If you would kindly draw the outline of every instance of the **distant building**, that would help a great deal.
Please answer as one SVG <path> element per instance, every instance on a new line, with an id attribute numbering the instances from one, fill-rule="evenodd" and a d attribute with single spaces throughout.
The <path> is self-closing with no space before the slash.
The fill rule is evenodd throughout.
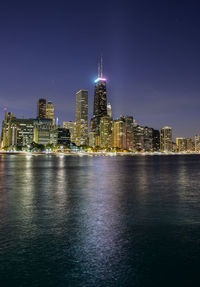
<path id="1" fill-rule="evenodd" d="M 193 152 L 195 150 L 194 145 L 194 141 L 190 138 L 186 138 L 186 151 L 189 152 Z"/>
<path id="2" fill-rule="evenodd" d="M 102 69 L 102 59 L 101 57 L 101 62 L 98 66 L 98 77 L 95 81 L 94 96 L 94 100 L 93 117 L 91 118 L 90 125 L 90 132 L 94 133 L 94 136 L 98 138 L 95 139 L 96 142 L 99 142 L 100 134 L 100 123 L 101 117 L 106 116 L 107 116 L 107 99 L 106 84 L 106 80 L 103 76 Z"/>
<path id="3" fill-rule="evenodd" d="M 46 117 L 47 119 L 51 119 L 53 123 L 54 124 L 55 124 L 54 111 L 54 107 L 52 102 L 48 102 L 46 106 Z"/>
<path id="4" fill-rule="evenodd" d="M 154 151 L 153 150 L 153 132 L 152 128 L 146 127 L 144 127 L 144 150 L 150 152 Z"/>
<path id="5" fill-rule="evenodd" d="M 96 145 L 96 137 L 94 132 L 90 132 L 89 135 L 89 146 L 94 148 Z"/>
<path id="6" fill-rule="evenodd" d="M 6 112 L 4 118 L 4 120 L 2 122 L 1 139 L 2 143 L 2 147 L 10 147 L 8 146 L 12 145 L 11 136 L 12 135 L 10 122 L 13 117 L 13 113 L 9 112 Z"/>
<path id="7" fill-rule="evenodd" d="M 153 151 L 156 152 L 160 151 L 160 134 L 159 130 L 152 129 L 152 143 Z"/>
<path id="8" fill-rule="evenodd" d="M 133 138 L 134 150 L 139 151 L 143 151 L 144 149 L 144 127 L 138 125 L 134 127 L 133 132 Z"/>
<path id="9" fill-rule="evenodd" d="M 87 145 L 88 143 L 88 91 L 86 90 L 80 90 L 80 91 L 76 93 L 76 145 L 78 146 L 83 145 Z"/>
<path id="10" fill-rule="evenodd" d="M 46 99 L 41 98 L 41 99 L 38 100 L 37 107 L 37 118 L 41 118 L 42 119 L 46 118 Z"/>
<path id="11" fill-rule="evenodd" d="M 57 143 L 60 145 L 70 146 L 70 133 L 69 129 L 61 128 L 56 129 L 58 130 L 58 138 Z"/>
<path id="12" fill-rule="evenodd" d="M 186 139 L 182 137 L 177 137 L 176 140 L 176 151 L 179 152 L 185 152 L 187 150 L 186 143 Z"/>
<path id="13" fill-rule="evenodd" d="M 134 137 L 133 132 L 134 124 L 134 120 L 132 116 L 121 116 L 120 118 L 125 122 L 126 130 L 126 149 L 131 151 L 132 150 L 134 149 Z"/>
<path id="14" fill-rule="evenodd" d="M 103 116 L 105 117 L 101 117 L 100 124 L 100 147 L 105 148 L 111 148 L 112 146 L 112 122 L 113 124 L 112 118 L 108 116 Z"/>
<path id="15" fill-rule="evenodd" d="M 6 113 L 5 117 L 2 123 L 2 146 L 5 147 L 11 147 L 9 146 L 17 147 L 21 147 L 29 145 L 33 142 L 33 128 L 34 128 L 33 124 L 34 120 L 32 119 L 21 119 L 14 117 L 12 113 Z"/>
<path id="16" fill-rule="evenodd" d="M 198 135 L 196 135 L 195 138 L 195 152 L 200 152 L 200 136 Z"/>
<path id="17" fill-rule="evenodd" d="M 71 142 L 75 143 L 76 137 L 76 122 L 68 121 L 64 121 L 62 126 L 64 127 L 62 128 L 68 129 L 70 132 L 70 138 Z"/>
<path id="18" fill-rule="evenodd" d="M 122 117 L 119 118 L 121 119 L 115 120 L 113 122 L 113 129 L 112 138 L 113 144 L 112 144 L 114 148 L 118 148 L 122 150 L 123 150 L 127 148 L 126 143 L 126 123 Z"/>
<path id="19" fill-rule="evenodd" d="M 171 152 L 172 150 L 172 128 L 167 126 L 166 126 L 162 128 L 160 132 L 160 150 L 163 152 Z"/>
<path id="20" fill-rule="evenodd" d="M 34 121 L 34 142 L 40 144 L 46 145 L 50 143 L 55 144 L 57 143 L 57 129 L 55 128 L 51 119 L 43 119 L 39 118 L 35 120 Z"/>
<path id="21" fill-rule="evenodd" d="M 108 103 L 107 106 L 107 114 L 111 119 L 112 115 L 112 108 L 110 103 Z"/>

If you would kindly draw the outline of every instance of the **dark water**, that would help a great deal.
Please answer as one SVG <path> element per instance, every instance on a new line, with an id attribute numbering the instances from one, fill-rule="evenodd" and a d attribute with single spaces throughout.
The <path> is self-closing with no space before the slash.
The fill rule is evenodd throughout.
<path id="1" fill-rule="evenodd" d="M 34 156 L 30 157 L 13 155 L 0 156 L 0 286 L 144 286 L 200 286 L 199 264 L 200 246 L 200 156 L 106 157 L 76 157 Z"/>

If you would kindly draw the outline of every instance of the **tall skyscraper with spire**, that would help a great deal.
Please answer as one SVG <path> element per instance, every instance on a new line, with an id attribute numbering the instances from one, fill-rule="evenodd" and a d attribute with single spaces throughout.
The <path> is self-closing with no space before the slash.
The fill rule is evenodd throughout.
<path id="1" fill-rule="evenodd" d="M 100 62 L 98 65 L 98 76 L 96 80 L 95 79 L 94 97 L 94 101 L 93 116 L 90 123 L 90 132 L 93 133 L 94 137 L 95 137 L 96 145 L 99 145 L 100 127 L 100 123 L 101 117 L 106 116 L 107 114 L 107 101 L 106 82 L 106 78 L 103 77 L 103 61 L 102 56 Z"/>
<path id="2" fill-rule="evenodd" d="M 99 65 L 98 66 L 98 77 L 95 81 L 94 100 L 94 106 L 93 115 L 99 117 L 107 115 L 107 106 L 106 87 L 106 80 L 107 79 L 103 78 L 103 61 L 101 56 L 101 60 Z"/>

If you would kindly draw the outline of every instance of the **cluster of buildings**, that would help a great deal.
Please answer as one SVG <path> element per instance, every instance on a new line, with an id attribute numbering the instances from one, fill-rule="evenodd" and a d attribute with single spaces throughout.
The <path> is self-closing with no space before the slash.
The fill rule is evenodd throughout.
<path id="1" fill-rule="evenodd" d="M 37 117 L 34 119 L 25 119 L 17 118 L 10 112 L 5 112 L 5 116 L 2 122 L 1 143 L 1 148 L 19 147 L 17 148 L 29 147 L 32 143 L 45 146 L 49 145 L 56 146 L 72 147 L 88 149 L 92 151 L 97 149 L 111 151 L 111 150 L 124 151 L 167 152 L 200 152 L 200 136 L 196 136 L 194 141 L 190 138 L 176 138 L 175 144 L 172 139 L 172 128 L 167 126 L 160 129 L 160 131 L 150 127 L 138 125 L 132 116 L 125 116 L 121 115 L 118 119 L 113 119 L 111 104 L 107 102 L 106 78 L 103 77 L 102 70 L 102 58 L 98 68 L 98 76 L 95 81 L 93 115 L 89 123 L 88 118 L 88 90 L 81 90 L 76 93 L 76 119 L 74 122 L 70 121 L 64 121 L 62 127 L 59 126 L 54 116 L 54 107 L 52 102 L 47 102 L 46 99 L 39 99 L 37 106 Z"/>
<path id="2" fill-rule="evenodd" d="M 54 113 L 54 107 L 52 103 L 48 102 L 44 99 L 39 99 L 37 106 L 37 118 L 33 119 L 16 118 L 11 112 L 5 112 L 4 120 L 2 121 L 1 142 L 1 148 L 29 148 L 33 142 L 36 144 L 45 146 L 50 144 L 51 145 L 57 145 L 57 144 L 70 146 L 70 133 L 68 129 L 62 128 L 55 124 Z"/>

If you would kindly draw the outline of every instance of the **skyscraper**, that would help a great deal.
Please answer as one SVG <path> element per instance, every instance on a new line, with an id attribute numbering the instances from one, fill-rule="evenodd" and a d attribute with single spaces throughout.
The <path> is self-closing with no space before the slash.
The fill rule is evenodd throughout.
<path id="1" fill-rule="evenodd" d="M 37 107 L 37 118 L 46 118 L 46 99 L 41 98 L 41 99 L 38 100 Z"/>
<path id="2" fill-rule="evenodd" d="M 144 127 L 144 150 L 150 152 L 154 151 L 153 150 L 153 132 L 152 128 L 146 127 Z"/>
<path id="3" fill-rule="evenodd" d="M 112 118 L 108 116 L 103 116 L 105 117 L 101 117 L 100 124 L 100 147 L 105 148 L 111 148 L 112 146 Z"/>
<path id="4" fill-rule="evenodd" d="M 200 152 L 200 136 L 198 135 L 196 135 L 195 138 L 195 152 Z"/>
<path id="5" fill-rule="evenodd" d="M 76 139 L 76 123 L 71 121 L 64 121 L 62 126 L 64 127 L 62 128 L 68 129 L 70 132 L 70 139 L 72 143 L 74 143 Z"/>
<path id="6" fill-rule="evenodd" d="M 55 123 L 54 114 L 54 107 L 52 102 L 48 102 L 46 106 L 46 118 L 48 119 L 52 119 L 53 125 Z"/>
<path id="7" fill-rule="evenodd" d="M 181 152 L 183 152 L 187 150 L 186 141 L 186 139 L 181 137 L 177 137 L 176 140 L 176 151 Z"/>
<path id="8" fill-rule="evenodd" d="M 96 138 L 100 136 L 100 118 L 107 115 L 107 105 L 106 86 L 106 80 L 103 76 L 103 71 L 102 56 L 101 58 L 101 62 L 98 66 L 98 77 L 95 81 L 94 97 L 94 101 L 93 116 L 90 123 L 90 132 L 93 132 Z"/>
<path id="9" fill-rule="evenodd" d="M 127 148 L 126 141 L 126 123 L 123 117 L 121 117 L 117 120 L 114 120 L 113 123 L 112 136 L 113 146 L 114 148 L 118 148 L 122 150 L 126 149 Z"/>
<path id="10" fill-rule="evenodd" d="M 86 90 L 80 90 L 80 91 L 76 93 L 76 143 L 79 147 L 81 145 L 86 145 L 88 142 L 88 91 Z"/>
<path id="11" fill-rule="evenodd" d="M 108 103 L 107 106 L 107 115 L 110 117 L 112 117 L 112 108 L 110 103 Z"/>
<path id="12" fill-rule="evenodd" d="M 51 119 L 47 119 L 39 118 L 34 120 L 34 136 L 33 141 L 36 143 L 46 145 L 50 143 L 56 144 L 57 140 L 57 134 L 55 137 L 54 134 L 56 131 L 56 129 L 54 127 Z"/>
<path id="13" fill-rule="evenodd" d="M 153 151 L 156 152 L 160 151 L 160 134 L 159 130 L 152 129 L 152 139 Z"/>
<path id="14" fill-rule="evenodd" d="M 133 128 L 133 139 L 134 143 L 133 145 L 135 150 L 138 151 L 143 151 L 144 149 L 144 128 L 145 127 L 141 126 L 138 125 Z"/>
<path id="15" fill-rule="evenodd" d="M 186 138 L 186 148 L 187 152 L 193 152 L 194 150 L 194 143 L 192 139 L 190 138 Z"/>
<path id="16" fill-rule="evenodd" d="M 172 128 L 167 126 L 166 126 L 162 128 L 160 132 L 160 150 L 163 152 L 167 152 L 172 151 Z"/>

